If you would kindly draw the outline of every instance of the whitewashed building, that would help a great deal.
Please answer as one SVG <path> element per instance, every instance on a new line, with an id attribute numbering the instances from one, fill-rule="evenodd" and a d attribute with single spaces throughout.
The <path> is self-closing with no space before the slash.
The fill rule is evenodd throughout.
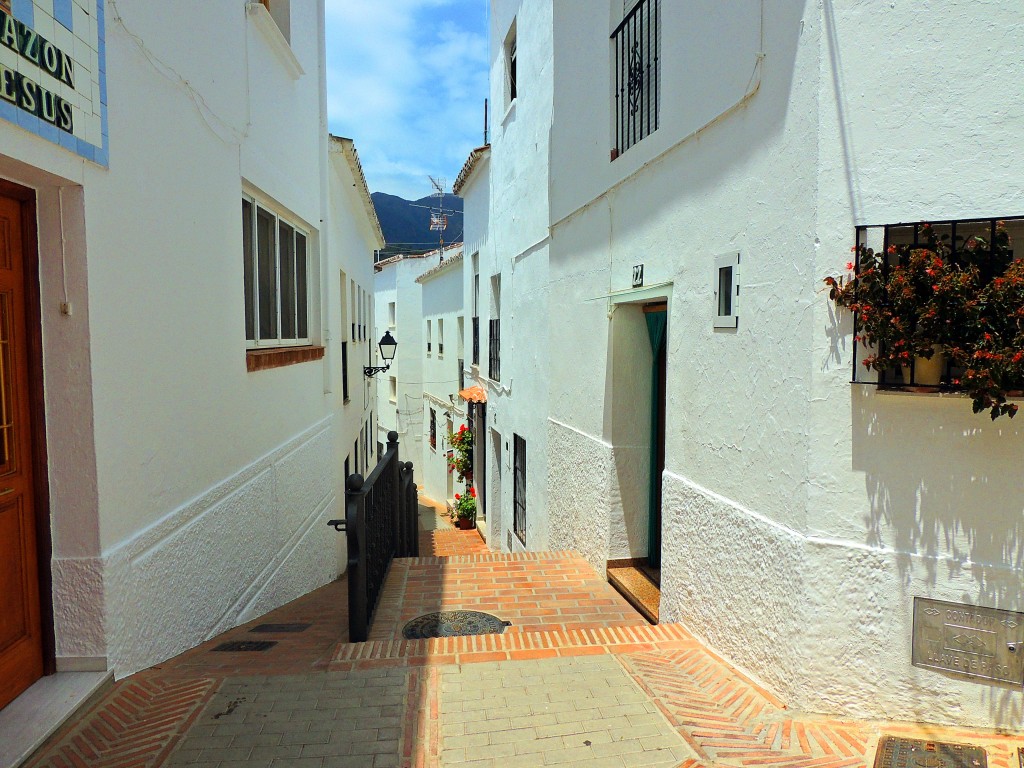
<path id="1" fill-rule="evenodd" d="M 465 405 L 459 400 L 461 361 L 465 355 L 465 322 L 462 285 L 462 244 L 458 243 L 425 254 L 395 256 L 377 262 L 375 280 L 377 335 L 390 331 L 398 344 L 396 357 L 389 370 L 378 375 L 377 399 L 379 403 L 378 440 L 384 446 L 387 430 L 398 432 L 401 460 L 413 462 L 416 482 L 426 496 L 438 502 L 451 501 L 456 490 L 455 478 L 447 471 L 448 431 L 465 422 Z"/>
<path id="2" fill-rule="evenodd" d="M 0 708 L 46 672 L 113 671 L 118 677 L 151 665 L 330 581 L 342 570 L 342 538 L 324 524 L 341 510 L 342 460 L 353 444 L 368 455 L 374 409 L 354 362 L 372 349 L 372 254 L 383 242 L 351 142 L 326 134 L 324 0 L 194 3 L 185 14 L 139 0 L 0 2 L 0 328 L 3 335 L 4 451 L 0 468 L 0 587 L 5 596 L 0 653 Z"/>
<path id="3" fill-rule="evenodd" d="M 456 473 L 448 471 L 448 458 L 451 452 L 448 435 L 465 423 L 467 413 L 464 402 L 457 397 L 464 384 L 463 363 L 465 356 L 465 322 L 463 287 L 463 250 L 460 245 L 447 250 L 444 260 L 429 269 L 416 279 L 421 293 L 421 308 L 425 342 L 422 346 L 422 419 L 424 426 L 424 451 L 417 478 L 427 496 L 438 501 L 454 501 L 454 494 L 464 492 Z"/>
<path id="4" fill-rule="evenodd" d="M 832 308 L 820 280 L 842 272 L 860 227 L 879 244 L 903 221 L 987 222 L 1024 215 L 1024 156 L 1014 150 L 1024 136 L 1024 116 L 1016 106 L 1024 16 L 965 0 L 934 7 L 903 3 L 671 3 L 654 0 L 577 0 L 492 0 L 491 10 L 492 101 L 498 106 L 486 175 L 465 187 L 488 183 L 487 258 L 480 259 L 481 302 L 501 321 L 501 376 L 486 378 L 488 427 L 501 436 L 486 469 L 503 516 L 510 512 L 508 440 L 527 432 L 525 546 L 579 549 L 599 570 L 615 559 L 660 566 L 660 620 L 681 623 L 799 709 L 852 715 L 1019 728 L 1024 666 L 1007 648 L 1024 622 L 980 609 L 1024 610 L 1020 420 L 988 421 L 959 396 L 882 391 L 855 370 L 852 320 Z M 918 633 L 920 655 L 912 659 L 916 608 L 935 613 L 936 629 Z M 972 639 L 970 647 L 944 646 L 946 636 Z M 467 233 L 476 216 L 467 198 Z"/>

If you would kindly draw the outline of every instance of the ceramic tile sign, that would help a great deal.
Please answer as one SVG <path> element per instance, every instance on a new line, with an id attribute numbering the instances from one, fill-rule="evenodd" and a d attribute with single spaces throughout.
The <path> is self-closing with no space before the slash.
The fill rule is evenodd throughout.
<path id="1" fill-rule="evenodd" d="M 915 597 L 912 651 L 912 664 L 981 680 L 1010 683 L 1020 686 L 1024 681 L 1024 614 L 1010 611 Z"/>
<path id="2" fill-rule="evenodd" d="M 47 140 L 96 163 L 106 166 L 108 158 L 104 14 L 103 0 L 0 0 L 0 117 Z"/>

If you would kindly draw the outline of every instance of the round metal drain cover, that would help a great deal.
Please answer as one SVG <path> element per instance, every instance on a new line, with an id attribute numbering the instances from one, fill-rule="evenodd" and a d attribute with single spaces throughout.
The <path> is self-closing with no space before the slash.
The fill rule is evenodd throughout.
<path id="1" fill-rule="evenodd" d="M 472 611 L 447 611 L 426 614 L 409 621 L 403 629 L 403 636 L 407 639 L 416 639 L 491 634 L 500 634 L 511 624 L 487 613 Z"/>

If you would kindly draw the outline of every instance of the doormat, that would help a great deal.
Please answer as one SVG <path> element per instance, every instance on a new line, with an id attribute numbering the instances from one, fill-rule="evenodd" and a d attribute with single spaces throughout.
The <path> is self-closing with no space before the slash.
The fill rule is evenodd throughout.
<path id="1" fill-rule="evenodd" d="M 259 633 L 299 633 L 303 632 L 312 626 L 312 624 L 292 623 L 269 623 L 259 625 L 251 629 L 250 632 Z"/>
<path id="2" fill-rule="evenodd" d="M 883 736 L 879 742 L 873 768 L 987 768 L 987 754 L 985 749 L 976 746 L 932 741 L 919 740 L 893 736 Z"/>
<path id="3" fill-rule="evenodd" d="M 507 626 L 511 626 L 511 622 L 504 621 L 490 614 L 473 611 L 449 611 L 425 614 L 407 623 L 403 630 L 404 639 L 418 639 L 491 634 L 502 634 Z"/>
<path id="4" fill-rule="evenodd" d="M 277 641 L 228 641 L 212 649 L 215 652 L 256 652 L 265 651 L 277 644 Z"/>

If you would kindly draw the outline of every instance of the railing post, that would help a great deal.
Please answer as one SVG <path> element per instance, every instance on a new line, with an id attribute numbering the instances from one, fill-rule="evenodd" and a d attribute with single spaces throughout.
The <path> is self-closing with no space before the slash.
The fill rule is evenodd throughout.
<path id="1" fill-rule="evenodd" d="M 401 557 L 418 557 L 418 507 L 415 484 L 413 480 L 413 466 L 411 462 L 399 463 L 401 476 L 400 487 L 400 528 L 402 532 Z"/>
<path id="2" fill-rule="evenodd" d="M 365 504 L 366 495 L 363 489 L 364 478 L 359 474 L 351 474 L 346 481 L 346 525 L 348 560 L 347 571 L 349 598 L 349 642 L 363 642 L 367 639 L 369 612 L 367 589 L 366 513 Z"/>
<path id="3" fill-rule="evenodd" d="M 401 500 L 400 469 L 398 435 L 397 431 L 389 431 L 387 436 L 388 440 L 387 444 L 386 455 L 391 454 L 389 464 L 385 470 L 389 476 L 387 485 L 393 495 L 387 502 L 387 511 L 389 519 L 389 526 L 393 536 L 393 544 L 391 557 L 401 556 L 402 543 L 401 530 Z"/>

